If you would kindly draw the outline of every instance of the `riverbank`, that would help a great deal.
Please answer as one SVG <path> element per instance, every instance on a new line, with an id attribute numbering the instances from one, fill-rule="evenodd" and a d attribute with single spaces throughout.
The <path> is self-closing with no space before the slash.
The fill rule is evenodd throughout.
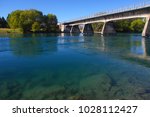
<path id="1" fill-rule="evenodd" d="M 15 29 L 5 28 L 0 28 L 0 33 L 6 34 L 9 33 L 19 33 L 19 34 L 23 32 L 19 29 Z"/>

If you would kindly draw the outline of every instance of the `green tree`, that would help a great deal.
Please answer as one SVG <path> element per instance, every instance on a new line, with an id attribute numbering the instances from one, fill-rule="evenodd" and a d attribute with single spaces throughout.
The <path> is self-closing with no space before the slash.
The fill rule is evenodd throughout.
<path id="1" fill-rule="evenodd" d="M 20 15 L 22 11 L 21 10 L 17 10 L 8 15 L 7 19 L 8 25 L 9 23 L 10 28 L 15 29 L 16 28 L 20 28 L 21 27 L 20 24 Z"/>
<path id="2" fill-rule="evenodd" d="M 93 30 L 96 32 L 100 32 L 101 31 L 104 24 L 105 23 L 103 23 L 99 22 L 101 23 L 96 23 L 92 24 Z"/>
<path id="3" fill-rule="evenodd" d="M 114 22 L 114 26 L 117 32 L 130 32 L 130 28 L 131 20 L 122 20 Z"/>
<path id="4" fill-rule="evenodd" d="M 52 14 L 45 15 L 44 16 L 42 12 L 37 10 L 32 9 L 30 10 L 18 10 L 14 11 L 10 14 L 8 16 L 7 20 L 10 27 L 10 28 L 14 29 L 19 28 L 23 30 L 25 32 L 34 31 L 36 27 L 38 30 L 50 32 L 54 32 L 57 31 L 57 18 L 56 16 Z M 40 23 L 38 24 L 34 22 L 36 22 Z M 39 27 L 40 24 L 40 28 L 41 29 L 38 29 Z"/>
<path id="5" fill-rule="evenodd" d="M 23 11 L 21 14 L 19 20 L 20 18 L 20 24 L 21 28 L 25 31 L 31 31 L 32 27 L 32 25 L 35 21 L 39 21 L 39 23 L 42 19 L 42 15 L 43 17 L 42 12 L 35 10 L 25 10 L 27 11 Z"/>
<path id="6" fill-rule="evenodd" d="M 131 22 L 130 29 L 134 32 L 142 32 L 142 31 L 144 27 L 145 22 L 143 20 L 139 19 L 138 19 L 136 20 L 135 20 Z"/>
<path id="7" fill-rule="evenodd" d="M 47 17 L 47 31 L 50 32 L 56 32 L 57 30 L 57 21 L 58 23 L 56 15 L 50 14 L 48 14 Z"/>
<path id="8" fill-rule="evenodd" d="M 7 20 L 10 27 L 15 29 L 16 28 L 21 28 L 24 32 L 31 31 L 32 25 L 35 21 L 40 21 L 38 22 L 42 21 L 43 14 L 42 13 L 42 12 L 32 9 L 33 10 L 19 10 L 15 11 L 8 15 L 8 16 Z"/>
<path id="9" fill-rule="evenodd" d="M 2 20 L 0 16 L 0 28 L 2 28 Z"/>
<path id="10" fill-rule="evenodd" d="M 40 23 L 38 22 L 34 22 L 32 25 L 32 30 L 33 32 L 37 32 L 40 31 Z"/>
<path id="11" fill-rule="evenodd" d="M 7 22 L 4 17 L 1 18 L 0 16 L 0 28 L 7 28 L 8 26 Z"/>

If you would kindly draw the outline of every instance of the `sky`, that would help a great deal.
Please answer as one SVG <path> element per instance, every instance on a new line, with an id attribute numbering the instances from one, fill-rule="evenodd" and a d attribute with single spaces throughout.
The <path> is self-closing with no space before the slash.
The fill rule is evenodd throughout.
<path id="1" fill-rule="evenodd" d="M 57 17 L 59 22 L 70 20 L 84 16 L 86 16 L 94 13 L 101 12 L 118 9 L 118 8 L 122 8 L 131 6 L 135 4 L 141 3 L 144 1 L 150 1 L 150 0 L 0 0 L 0 17 L 4 16 L 6 19 L 8 14 L 15 10 L 21 10 L 32 9 L 36 9 L 42 11 L 45 15 L 49 13 L 55 14 Z"/>

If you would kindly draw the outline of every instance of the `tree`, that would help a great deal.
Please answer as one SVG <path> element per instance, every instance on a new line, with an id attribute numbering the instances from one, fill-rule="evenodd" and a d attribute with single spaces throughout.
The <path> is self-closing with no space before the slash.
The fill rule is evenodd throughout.
<path id="1" fill-rule="evenodd" d="M 40 31 L 40 23 L 38 22 L 34 22 L 32 25 L 32 30 L 33 32 L 37 32 Z"/>
<path id="2" fill-rule="evenodd" d="M 130 32 L 130 28 L 131 20 L 122 20 L 114 22 L 114 26 L 117 32 Z"/>
<path id="3" fill-rule="evenodd" d="M 0 28 L 2 28 L 2 20 L 0 16 Z"/>
<path id="4" fill-rule="evenodd" d="M 8 16 L 7 20 L 10 27 L 15 29 L 16 28 L 20 28 L 25 32 L 31 31 L 32 25 L 35 21 L 40 21 L 42 20 L 42 16 L 43 16 L 42 12 L 32 9 L 33 10 L 19 10 L 15 11 L 8 15 Z"/>
<path id="5" fill-rule="evenodd" d="M 21 27 L 24 31 L 24 32 L 28 31 L 27 32 L 31 31 L 33 23 L 37 21 L 39 21 L 40 22 L 43 15 L 42 12 L 35 10 L 25 10 L 27 11 L 23 11 L 20 15 L 19 20 L 20 18 L 20 27 L 21 25 L 20 29 Z"/>
<path id="6" fill-rule="evenodd" d="M 99 22 L 101 23 L 96 23 L 92 24 L 93 30 L 96 32 L 100 32 L 101 31 L 104 24 L 105 23 L 103 23 Z"/>
<path id="7" fill-rule="evenodd" d="M 7 20 L 10 27 L 11 28 L 16 29 L 14 28 L 19 28 L 23 30 L 24 32 L 35 31 L 36 33 L 37 29 L 38 29 L 38 30 L 51 32 L 51 31 L 55 32 L 56 31 L 58 27 L 57 26 L 57 18 L 56 16 L 52 14 L 45 15 L 44 16 L 42 12 L 37 10 L 32 9 L 30 10 L 18 10 L 14 11 L 10 14 L 8 16 Z M 37 28 L 41 27 L 40 28 L 40 29 Z"/>
<path id="8" fill-rule="evenodd" d="M 57 21 L 58 23 L 57 18 L 56 16 L 52 14 L 48 14 L 47 17 L 47 31 L 50 32 L 55 32 L 57 29 Z"/>
<path id="9" fill-rule="evenodd" d="M 139 19 L 136 19 L 138 20 L 133 20 L 135 21 L 131 22 L 131 26 L 130 27 L 133 32 L 142 32 L 142 31 L 144 27 L 145 22 L 143 20 Z"/>
<path id="10" fill-rule="evenodd" d="M 48 19 L 48 23 L 54 25 L 58 24 L 57 23 L 57 19 L 56 15 L 50 14 L 47 15 Z"/>
<path id="11" fill-rule="evenodd" d="M 0 28 L 7 28 L 8 26 L 7 22 L 4 17 L 1 18 L 0 16 Z"/>
<path id="12" fill-rule="evenodd" d="M 7 19 L 8 25 L 9 23 L 10 28 L 15 29 L 16 28 L 20 28 L 21 27 L 20 24 L 20 16 L 22 11 L 21 10 L 17 10 L 8 15 Z"/>

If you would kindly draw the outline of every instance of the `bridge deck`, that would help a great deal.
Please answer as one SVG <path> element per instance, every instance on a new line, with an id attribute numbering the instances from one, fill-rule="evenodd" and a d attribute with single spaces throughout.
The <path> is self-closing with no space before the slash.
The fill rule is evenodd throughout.
<path id="1" fill-rule="evenodd" d="M 67 25 L 67 24 L 71 24 L 79 22 L 83 22 L 84 20 L 84 22 L 88 20 L 97 19 L 97 18 L 101 19 L 105 17 L 109 17 L 109 16 L 121 14 L 128 13 L 141 10 L 150 8 L 150 1 L 149 1 L 142 3 L 138 5 L 134 5 L 133 7 L 122 8 L 120 9 L 114 10 L 107 12 L 101 12 L 97 13 L 87 16 L 79 18 L 72 20 L 67 21 L 62 23 L 62 24 Z"/>
<path id="2" fill-rule="evenodd" d="M 101 33 L 101 34 L 105 35 L 104 34 L 114 33 L 116 32 L 113 26 L 112 21 L 122 20 L 124 19 L 141 18 L 146 18 L 146 23 L 142 33 L 142 36 L 150 36 L 150 1 L 147 2 L 140 5 L 124 9 L 120 9 L 109 12 L 102 12 L 98 13 L 88 16 L 72 20 L 61 23 L 61 31 L 63 32 L 67 31 L 68 32 L 74 33 L 72 32 L 78 33 L 80 32 L 79 27 L 79 25 L 84 25 L 83 33 L 93 32 L 93 31 L 90 25 L 93 23 L 100 22 L 104 22 L 104 24 Z"/>

